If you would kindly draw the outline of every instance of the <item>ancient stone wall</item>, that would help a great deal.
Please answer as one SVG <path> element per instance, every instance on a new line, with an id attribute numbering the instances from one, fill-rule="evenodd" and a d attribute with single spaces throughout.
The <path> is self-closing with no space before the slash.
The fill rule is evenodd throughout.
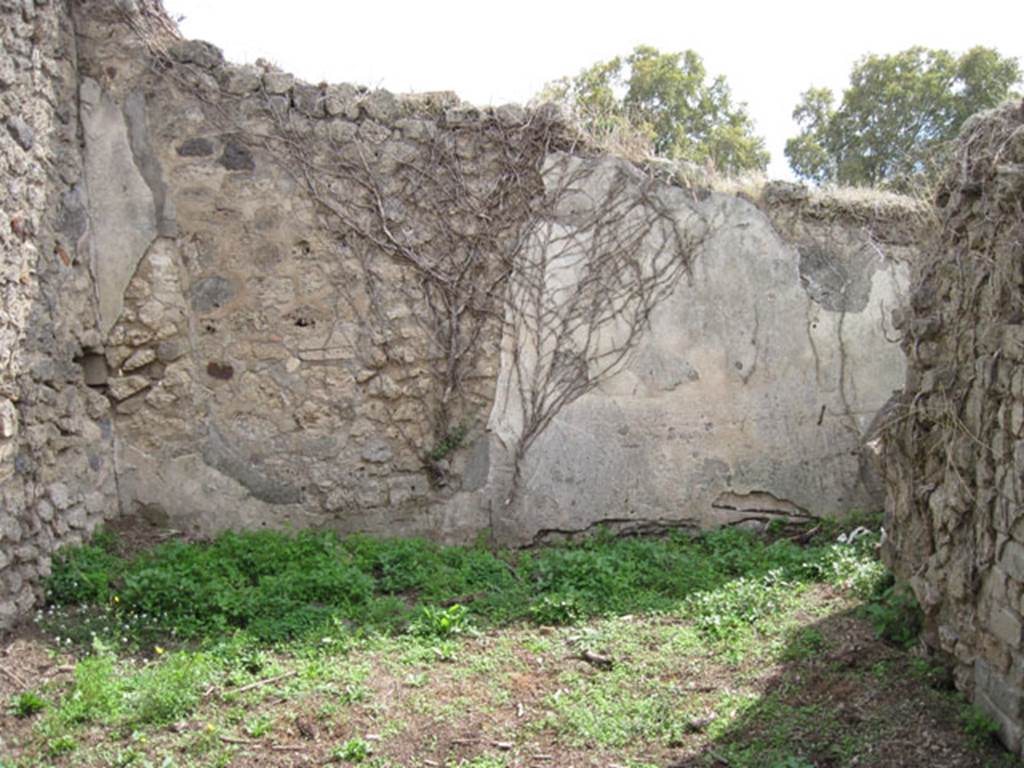
<path id="1" fill-rule="evenodd" d="M 962 129 L 958 154 L 938 191 L 933 243 L 923 254 L 914 277 L 910 306 L 899 324 L 909 362 L 905 392 L 892 404 L 882 455 L 887 487 L 887 557 L 898 574 L 910 583 L 926 614 L 926 645 L 956 661 L 958 686 L 999 721 L 1002 739 L 1012 750 L 1020 750 L 1024 723 L 1024 617 L 1021 600 L 1024 595 L 1024 279 L 1024 104 L 1016 103 L 972 118 Z"/>
<path id="2" fill-rule="evenodd" d="M 69 4 L 6 3 L 1 84 L 5 110 L 3 193 L 4 294 L 0 463 L 3 499 L 0 604 L 6 617 L 31 605 L 53 549 L 116 514 L 203 537 L 227 528 L 304 527 L 518 544 L 585 532 L 600 524 L 622 530 L 704 527 L 833 514 L 881 503 L 860 446 L 877 411 L 903 380 L 903 361 L 889 323 L 914 253 L 915 206 L 897 198 L 812 193 L 794 185 L 772 184 L 751 194 L 713 191 L 662 165 L 641 167 L 601 154 L 550 108 L 473 108 L 447 93 L 401 96 L 352 86 L 303 83 L 267 64 L 232 66 L 208 43 L 183 40 L 155 2 L 83 0 Z"/>
<path id="3" fill-rule="evenodd" d="M 81 361 L 87 349 L 100 344 L 89 258 L 84 245 L 90 236 L 79 148 L 75 30 L 62 3 L 9 0 L 0 4 L 0 328 L 0 627 L 36 603 L 41 578 L 49 572 L 49 554 L 60 544 L 82 540 L 104 517 L 117 513 L 111 427 L 108 399 L 85 385 Z"/>

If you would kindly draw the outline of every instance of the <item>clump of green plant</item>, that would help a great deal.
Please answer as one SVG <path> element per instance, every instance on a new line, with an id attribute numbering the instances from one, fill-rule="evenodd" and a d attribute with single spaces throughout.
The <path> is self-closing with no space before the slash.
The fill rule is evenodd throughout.
<path id="1" fill-rule="evenodd" d="M 916 639 L 920 633 L 923 625 L 923 614 L 919 605 L 911 592 L 905 586 L 894 583 L 890 574 L 887 579 L 879 584 L 880 591 L 862 609 L 863 613 L 873 625 L 877 636 L 900 647 L 909 647 Z"/>
<path id="2" fill-rule="evenodd" d="M 471 629 L 468 609 L 464 606 L 457 603 L 447 608 L 439 608 L 427 605 L 422 607 L 420 614 L 413 623 L 410 630 L 414 635 L 421 637 L 444 639 L 463 634 Z"/>
<path id="3" fill-rule="evenodd" d="M 51 711 L 51 716 L 65 724 L 77 724 L 106 721 L 119 709 L 123 687 L 122 679 L 115 671 L 115 658 L 108 648 L 98 641 L 94 647 L 94 654 L 79 661 L 75 666 L 73 674 L 73 686 L 71 692 L 61 700 L 59 707 Z"/>
<path id="4" fill-rule="evenodd" d="M 572 624 L 578 621 L 585 615 L 585 611 L 578 598 L 573 593 L 561 594 L 543 594 L 532 602 L 529 609 L 530 615 L 534 622 L 541 625 L 565 625 Z"/>
<path id="5" fill-rule="evenodd" d="M 257 739 L 264 737 L 273 730 L 274 722 L 274 716 L 268 713 L 261 713 L 251 717 L 245 722 L 244 729 L 247 735 L 252 738 Z"/>
<path id="6" fill-rule="evenodd" d="M 786 661 L 797 661 L 810 658 L 818 654 L 825 647 L 825 638 L 821 631 L 813 627 L 803 627 L 794 634 L 781 654 L 781 658 Z"/>
<path id="7" fill-rule="evenodd" d="M 356 737 L 348 740 L 332 751 L 332 759 L 336 761 L 342 761 L 357 764 L 362 763 L 368 759 L 372 753 L 371 745 L 364 739 Z"/>
<path id="8" fill-rule="evenodd" d="M 995 719 L 978 706 L 973 704 L 965 707 L 961 714 L 961 723 L 966 734 L 976 745 L 980 746 L 989 742 L 999 732 L 999 725 Z"/>
<path id="9" fill-rule="evenodd" d="M 128 562 L 120 561 L 109 568 L 108 576 L 116 573 L 121 587 L 110 597 L 125 625 L 136 617 L 146 617 L 149 636 L 135 636 L 142 644 L 162 634 L 185 639 L 228 634 L 239 627 L 269 642 L 297 636 L 324 623 L 337 611 L 353 613 L 369 601 L 373 581 L 358 569 L 336 536 L 311 532 L 294 537 L 258 532 L 247 534 L 225 534 L 207 546 L 173 541 Z M 64 589 L 59 592 L 65 601 L 89 602 L 99 594 L 92 587 L 76 592 Z M 67 586 L 69 580 L 62 563 L 76 564 L 80 559 L 74 550 L 55 567 L 53 581 Z M 113 579 L 97 577 L 93 580 L 109 585 Z"/>
<path id="10" fill-rule="evenodd" d="M 955 680 L 951 664 L 938 663 L 927 658 L 913 657 L 910 661 L 910 669 L 914 676 L 925 682 L 934 690 L 955 691 Z"/>
<path id="11" fill-rule="evenodd" d="M 789 540 L 770 541 L 730 528 L 696 537 L 681 533 L 661 538 L 616 538 L 605 533 L 581 542 L 546 546 L 527 551 L 492 551 L 482 546 L 444 547 L 421 539 L 391 540 L 309 531 L 294 535 L 277 532 L 226 533 L 209 543 L 169 542 L 128 560 L 93 545 L 67 549 L 56 560 L 50 582 L 51 600 L 63 607 L 42 617 L 64 641 L 88 642 L 90 632 L 118 648 L 148 649 L 178 641 L 223 640 L 239 633 L 260 644 L 347 637 L 367 632 L 399 633 L 405 631 L 441 637 L 470 627 L 526 620 L 544 624 L 568 624 L 596 616 L 685 609 L 693 612 L 707 633 L 728 632 L 730 624 L 749 624 L 774 609 L 786 590 L 811 582 L 827 581 L 867 592 L 884 572 L 870 542 L 813 544 L 804 548 Z M 89 616 L 88 634 L 75 622 Z"/>
<path id="12" fill-rule="evenodd" d="M 772 763 L 770 768 L 815 768 L 814 764 L 800 757 L 794 756 L 789 756 L 782 760 Z"/>
<path id="13" fill-rule="evenodd" d="M 100 531 L 95 535 L 90 543 L 75 547 L 63 548 L 55 554 L 52 565 L 52 571 L 46 586 L 47 601 L 57 605 L 91 603 L 106 603 L 110 598 L 113 584 L 120 574 L 124 562 L 114 554 L 115 540 L 111 534 Z"/>
<path id="14" fill-rule="evenodd" d="M 460 424 L 447 430 L 444 436 L 440 439 L 436 443 L 427 454 L 427 458 L 433 462 L 437 462 L 447 458 L 463 445 L 469 432 L 469 427 Z"/>
<path id="15" fill-rule="evenodd" d="M 46 708 L 46 701 L 37 693 L 32 691 L 28 691 L 20 694 L 15 698 L 11 706 L 11 712 L 15 717 L 22 718 L 28 718 L 37 714 Z"/>
<path id="16" fill-rule="evenodd" d="M 110 723 L 132 728 L 150 724 L 163 724 L 174 721 L 190 714 L 200 702 L 202 687 L 208 682 L 214 671 L 212 660 L 204 653 L 185 651 L 168 654 L 140 668 L 128 661 L 119 661 L 108 647 L 98 640 L 91 654 L 75 665 L 71 690 L 48 713 L 42 727 L 45 732 L 57 734 L 70 728 L 91 723 Z"/>
<path id="17" fill-rule="evenodd" d="M 549 725 L 562 732 L 569 742 L 580 747 L 602 746 L 608 748 L 619 748 L 642 741 L 651 741 L 667 744 L 681 738 L 687 731 L 690 717 L 685 704 L 670 686 L 659 681 L 637 686 L 637 669 L 624 666 L 597 676 L 568 675 L 564 678 L 565 690 L 547 700 L 546 705 L 552 713 Z"/>
<path id="18" fill-rule="evenodd" d="M 60 734 L 47 739 L 45 745 L 45 750 L 47 755 L 54 758 L 74 752 L 78 747 L 78 743 L 76 739 L 69 734 Z"/>
<path id="19" fill-rule="evenodd" d="M 820 567 L 822 579 L 850 591 L 860 599 L 870 599 L 881 591 L 891 576 L 884 564 L 878 559 L 874 552 L 878 539 L 877 535 L 872 534 L 861 538 L 850 544 L 834 544 L 826 546 Z"/>
<path id="20" fill-rule="evenodd" d="M 134 725 L 170 723 L 191 713 L 200 702 L 202 685 L 209 679 L 211 671 L 211 661 L 205 654 L 183 651 L 172 654 L 128 677 L 126 682 L 127 696 L 125 717 Z"/>
<path id="21" fill-rule="evenodd" d="M 739 577 L 715 589 L 695 594 L 688 602 L 689 611 L 694 618 L 697 628 L 705 637 L 715 640 L 727 639 L 736 632 L 757 623 L 764 618 L 777 612 L 791 602 L 793 596 L 799 588 L 798 584 L 786 580 L 780 571 L 771 571 L 758 578 Z"/>

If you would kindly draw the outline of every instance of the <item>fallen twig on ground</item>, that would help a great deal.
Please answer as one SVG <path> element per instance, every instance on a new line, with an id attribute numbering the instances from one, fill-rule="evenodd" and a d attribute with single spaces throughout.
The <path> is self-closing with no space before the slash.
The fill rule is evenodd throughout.
<path id="1" fill-rule="evenodd" d="M 7 676 L 10 680 L 23 689 L 28 689 L 29 687 L 27 683 L 22 678 L 12 671 L 3 666 L 0 666 L 0 672 Z"/>
<path id="2" fill-rule="evenodd" d="M 288 678 L 296 674 L 294 670 L 276 676 L 256 681 L 237 688 L 222 691 L 221 694 L 228 693 L 236 694 L 241 693 Z M 207 698 L 215 693 L 215 689 L 212 685 L 204 693 L 204 698 Z"/>
<path id="3" fill-rule="evenodd" d="M 588 650 L 584 650 L 578 654 L 578 658 L 602 670 L 609 670 L 613 669 L 615 662 L 610 657 L 604 656 Z"/>

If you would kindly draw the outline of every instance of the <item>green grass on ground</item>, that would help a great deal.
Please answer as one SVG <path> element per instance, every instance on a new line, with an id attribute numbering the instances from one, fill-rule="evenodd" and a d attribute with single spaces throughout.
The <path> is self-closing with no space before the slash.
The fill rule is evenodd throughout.
<path id="1" fill-rule="evenodd" d="M 867 541 L 854 548 L 829 543 L 803 548 L 788 540 L 765 541 L 733 528 L 697 538 L 682 534 L 663 538 L 616 539 L 600 535 L 582 544 L 495 553 L 484 547 L 444 547 L 422 540 L 385 540 L 362 537 L 342 538 L 331 532 L 306 532 L 291 536 L 271 532 L 227 533 L 208 544 L 169 542 L 127 561 L 114 555 L 111 536 L 100 535 L 90 544 L 59 553 L 46 592 L 52 610 L 43 622 L 64 642 L 90 645 L 94 633 L 107 643 L 143 650 L 157 640 L 208 641 L 243 633 L 254 640 L 265 642 L 295 641 L 345 626 L 363 632 L 400 633 L 444 621 L 444 606 L 465 605 L 464 621 L 479 626 L 498 626 L 518 621 L 560 625 L 596 616 L 678 609 L 685 604 L 709 635 L 727 633 L 777 608 L 784 597 L 810 583 L 848 581 L 865 594 L 884 573 L 878 562 L 862 557 Z"/>
<path id="2" fill-rule="evenodd" d="M 992 743 L 990 719 L 959 701 L 941 672 L 906 652 L 918 622 L 916 607 L 893 584 L 874 554 L 877 537 L 867 536 L 850 545 L 823 539 L 806 546 L 725 529 L 699 538 L 616 539 L 601 535 L 583 543 L 515 552 L 312 533 L 225 534 L 210 544 L 168 543 L 130 559 L 120 558 L 109 534 L 59 555 L 48 587 L 50 604 L 36 619 L 42 633 L 21 649 L 23 689 L 7 690 L 9 708 L 0 718 L 0 768 L 39 766 L 234 766 L 365 765 L 373 768 L 567 766 L 802 768 L 809 766 L 1013 765 Z"/>

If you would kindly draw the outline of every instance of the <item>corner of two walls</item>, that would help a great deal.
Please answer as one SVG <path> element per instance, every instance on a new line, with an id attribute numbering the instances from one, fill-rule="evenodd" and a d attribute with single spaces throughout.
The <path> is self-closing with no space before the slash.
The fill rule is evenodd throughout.
<path id="1" fill-rule="evenodd" d="M 1016 104 L 968 123 L 962 177 L 947 178 L 939 208 L 945 251 L 968 267 L 966 283 L 920 252 L 921 211 L 884 197 L 818 194 L 784 183 L 768 184 L 757 199 L 661 183 L 556 131 L 545 135 L 555 151 L 530 158 L 508 233 L 541 210 L 549 229 L 586 253 L 596 205 L 616 177 L 702 242 L 614 373 L 595 380 L 559 410 L 516 463 L 524 412 L 509 351 L 517 340 L 499 320 L 478 326 L 460 398 L 446 405 L 447 428 L 439 428 L 436 342 L 423 318 L 414 256 L 442 231 L 468 244 L 480 234 L 469 222 L 429 207 L 406 187 L 430 153 L 443 148 L 467 195 L 506 191 L 496 150 L 545 119 L 516 107 L 477 110 L 444 93 L 405 97 L 346 86 L 310 86 L 268 66 L 228 66 L 212 45 L 178 40 L 165 24 L 146 32 L 145 4 L 9 2 L 0 15 L 0 628 L 37 605 L 53 552 L 122 513 L 200 536 L 227 528 L 314 527 L 470 541 L 485 531 L 497 542 L 519 544 L 577 535 L 600 525 L 627 531 L 763 524 L 878 505 L 880 481 L 862 449 L 884 410 L 891 416 L 881 430 L 891 562 L 926 608 L 926 644 L 956 659 L 958 685 L 998 719 L 1005 743 L 1019 751 L 1024 719 L 1024 536 L 1020 529 L 1024 394 L 1019 221 L 1024 114 Z M 391 242 L 375 242 L 345 184 L 370 190 Z M 547 168 L 560 157 L 585 171 L 566 198 L 553 197 Z M 563 285 L 556 269 L 541 280 L 542 296 Z M 534 258 L 553 242 L 534 238 L 523 252 Z M 636 245 L 649 261 L 663 250 L 644 239 Z M 901 308 L 912 264 L 917 269 L 908 308 Z M 994 261 L 969 251 L 978 242 L 990 243 Z"/>
<path id="2" fill-rule="evenodd" d="M 37 71 L 16 88 L 49 88 L 30 119 L 38 141 L 28 151 L 18 143 L 19 125 L 0 138 L 12 174 L 3 208 L 32 216 L 32 236 L 7 235 L 29 282 L 10 281 L 20 314 L 3 316 L 12 352 L 2 372 L 4 503 L 0 612 L 22 613 L 34 602 L 54 547 L 89 533 L 100 520 L 119 513 L 202 537 L 224 529 L 328 527 L 344 532 L 415 535 L 467 542 L 486 532 L 497 542 L 520 544 L 583 533 L 600 525 L 623 531 L 763 524 L 878 505 L 877 487 L 860 449 L 875 415 L 903 380 L 903 358 L 888 336 L 889 314 L 900 299 L 914 245 L 900 225 L 910 214 L 897 206 L 888 216 L 784 185 L 767 187 L 761 201 L 652 181 L 651 173 L 589 151 L 558 128 L 545 135 L 555 149 L 535 162 L 526 136 L 549 118 L 514 107 L 477 110 L 444 93 L 405 97 L 346 86 L 312 86 L 266 66 L 228 66 L 214 47 L 151 30 L 110 2 L 79 2 L 72 18 L 53 5 L 34 11 L 52 27 L 53 70 Z M 409 194 L 418 163 L 443 148 L 469 196 L 505 191 L 499 152 L 510 145 L 529 158 L 521 205 L 553 204 L 544 221 L 586 247 L 585 222 L 615 176 L 669 214 L 677 233 L 700 233 L 701 248 L 649 315 L 650 324 L 619 368 L 562 408 L 525 455 L 520 487 L 509 504 L 516 430 L 508 388 L 510 336 L 499 321 L 482 323 L 444 434 L 437 426 L 437 352 L 422 310 L 417 275 L 375 243 L 352 207 L 332 211 L 328 204 L 349 205 L 345 184 L 380 183 L 384 217 L 410 248 L 427 247 L 447 226 L 460 243 L 478 242 L 472 223 L 450 222 Z M 561 156 L 582 171 L 570 195 L 557 199 L 546 171 Z M 32 37 L 31 22 L 17 21 L 10 34 Z M 14 64 L 19 73 L 34 61 L 27 47 Z M 350 176 L 330 177 L 340 156 Z M 522 224 L 513 207 L 508 232 Z"/>

